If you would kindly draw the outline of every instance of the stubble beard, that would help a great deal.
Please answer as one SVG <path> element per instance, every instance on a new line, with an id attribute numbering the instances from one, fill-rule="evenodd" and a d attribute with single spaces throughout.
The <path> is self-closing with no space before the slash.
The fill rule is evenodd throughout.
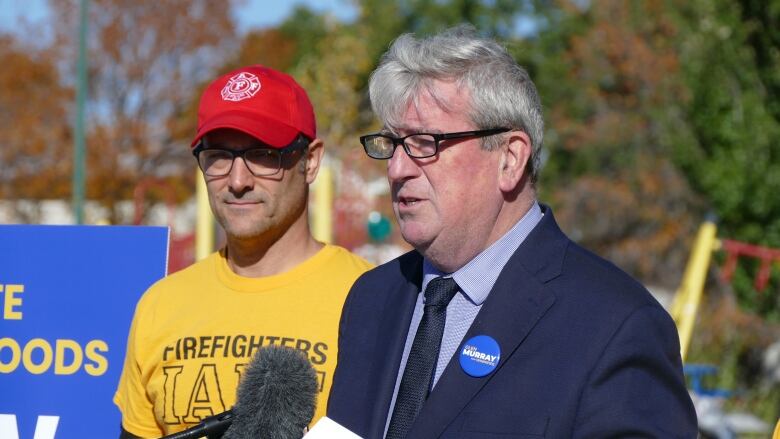
<path id="1" fill-rule="evenodd" d="M 216 200 L 210 199 L 212 210 L 217 221 L 222 227 L 229 239 L 236 239 L 240 240 L 255 239 L 266 234 L 272 227 L 273 218 L 269 217 L 268 213 L 273 211 L 274 206 L 270 206 L 268 198 L 260 195 L 253 198 L 260 203 L 255 205 L 251 212 L 242 213 L 239 211 L 233 211 L 225 201 L 221 199 Z"/>
<path id="2" fill-rule="evenodd" d="M 237 225 L 235 220 L 231 221 L 226 219 L 220 222 L 225 232 L 230 238 L 242 240 L 254 239 L 266 235 L 271 228 L 272 228 L 269 219 L 263 218 L 250 222 L 249 218 L 242 218 L 238 220 L 242 223 Z"/>

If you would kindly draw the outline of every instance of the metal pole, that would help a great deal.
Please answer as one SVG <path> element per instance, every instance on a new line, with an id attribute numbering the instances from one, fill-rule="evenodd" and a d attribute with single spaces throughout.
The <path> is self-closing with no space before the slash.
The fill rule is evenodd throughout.
<path id="1" fill-rule="evenodd" d="M 685 361 L 690 343 L 697 312 L 701 299 L 713 250 L 717 249 L 718 243 L 716 236 L 717 227 L 715 223 L 707 220 L 700 227 L 684 273 L 682 282 L 675 296 L 672 306 L 671 314 L 676 323 L 680 340 L 681 358 Z"/>
<path id="2" fill-rule="evenodd" d="M 74 146 L 74 163 L 72 189 L 72 205 L 76 224 L 84 224 L 85 176 L 85 108 L 87 89 L 86 50 L 88 0 L 80 0 L 79 40 L 77 96 L 76 118 Z"/>
<path id="3" fill-rule="evenodd" d="M 330 166 L 323 164 L 320 168 L 317 178 L 313 184 L 313 192 L 314 204 L 311 217 L 312 223 L 312 234 L 315 239 L 324 243 L 333 243 L 333 200 L 334 196 L 333 179 L 333 172 Z"/>
<path id="4" fill-rule="evenodd" d="M 196 201 L 197 205 L 195 251 L 195 260 L 197 261 L 206 257 L 214 251 L 215 241 L 215 235 L 214 231 L 215 223 L 209 205 L 207 187 L 202 172 L 198 169 L 196 177 Z"/>

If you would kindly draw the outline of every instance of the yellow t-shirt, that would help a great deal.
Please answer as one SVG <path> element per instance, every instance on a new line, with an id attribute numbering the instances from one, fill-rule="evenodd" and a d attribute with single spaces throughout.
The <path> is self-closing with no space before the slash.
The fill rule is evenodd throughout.
<path id="1" fill-rule="evenodd" d="M 232 408 L 241 371 L 260 347 L 273 344 L 294 347 L 306 353 L 316 371 L 320 390 L 314 422 L 324 415 L 337 358 L 338 325 L 343 304 L 350 287 L 359 275 L 372 267 L 369 263 L 338 246 L 326 245 L 315 255 L 290 271 L 277 275 L 259 278 L 242 277 L 231 271 L 222 252 L 215 253 L 188 268 L 160 280 L 145 293 L 137 305 L 130 331 L 124 368 L 114 400 L 122 413 L 123 428 L 138 437 L 157 437 L 181 431 L 198 423 L 204 418 Z"/>

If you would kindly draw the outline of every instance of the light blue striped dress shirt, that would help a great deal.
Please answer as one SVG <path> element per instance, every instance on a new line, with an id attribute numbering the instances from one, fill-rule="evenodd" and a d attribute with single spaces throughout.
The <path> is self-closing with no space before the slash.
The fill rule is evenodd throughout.
<path id="1" fill-rule="evenodd" d="M 454 296 L 447 308 L 446 321 L 437 363 L 433 379 L 432 386 L 436 384 L 493 287 L 501 271 L 516 250 L 542 218 L 543 214 L 537 202 L 534 202 L 530 210 L 503 236 L 465 265 L 451 275 L 459 286 L 459 293 Z M 422 289 L 419 293 L 408 332 L 386 424 L 385 435 L 390 422 L 398 391 L 408 357 L 417 329 L 422 318 L 424 306 L 424 291 L 430 281 L 439 276 L 449 276 L 449 274 L 440 272 L 426 258 L 423 262 L 423 274 Z"/>

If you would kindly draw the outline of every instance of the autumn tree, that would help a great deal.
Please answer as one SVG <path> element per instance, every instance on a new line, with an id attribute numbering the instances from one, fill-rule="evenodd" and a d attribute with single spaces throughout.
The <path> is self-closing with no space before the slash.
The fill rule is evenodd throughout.
<path id="1" fill-rule="evenodd" d="M 780 107 L 777 100 L 780 89 L 780 32 L 780 0 L 701 1 L 682 2 L 675 11 L 680 31 L 681 82 L 687 90 L 664 116 L 665 139 L 677 164 L 695 189 L 705 198 L 711 211 L 717 215 L 719 237 L 780 249 Z M 775 381 L 767 380 L 766 370 L 762 370 L 763 351 L 780 336 L 780 272 L 775 265 L 768 287 L 762 292 L 755 291 L 754 280 L 759 268 L 759 260 L 741 257 L 732 282 L 727 287 L 728 294 L 711 312 L 701 316 L 701 329 L 694 335 L 704 340 L 692 344 L 691 356 L 694 361 L 715 363 L 720 366 L 717 384 L 740 395 L 726 401 L 729 409 L 753 413 L 772 423 L 776 422 L 780 408 L 780 388 Z M 722 253 L 716 253 L 715 263 L 722 260 Z"/>
<path id="2" fill-rule="evenodd" d="M 645 0 L 636 2 L 603 1 L 588 3 L 561 1 L 546 11 L 538 36 L 517 52 L 530 63 L 545 103 L 548 125 L 546 144 L 548 152 L 541 188 L 559 207 L 561 220 L 579 241 L 609 257 L 646 282 L 674 288 L 679 282 L 695 228 L 708 212 L 717 216 L 720 236 L 773 247 L 780 246 L 780 199 L 776 195 L 780 187 L 780 129 L 776 98 L 780 86 L 778 46 L 778 2 Z M 769 294 L 758 295 L 752 288 L 752 275 L 757 269 L 755 262 L 743 261 L 734 283 L 742 306 L 778 318 L 778 275 L 773 276 Z"/>
<path id="3" fill-rule="evenodd" d="M 677 11 L 682 40 L 680 56 L 687 61 L 682 65 L 680 80 L 687 90 L 665 115 L 665 140 L 673 152 L 675 161 L 696 190 L 705 195 L 711 210 L 718 216 L 719 236 L 780 249 L 780 106 L 777 101 L 780 96 L 780 1 L 724 1 L 695 1 L 681 4 Z M 758 269 L 758 260 L 743 259 L 735 276 L 735 289 L 741 306 L 780 322 L 780 271 L 775 270 L 768 289 L 761 294 L 753 288 L 753 279 Z"/>
<path id="4" fill-rule="evenodd" d="M 193 176 L 188 141 L 194 132 L 196 119 L 189 120 L 189 128 L 182 126 L 181 114 L 189 111 L 202 83 L 214 75 L 215 70 L 235 47 L 235 33 L 230 11 L 231 3 L 205 0 L 138 1 L 124 0 L 94 0 L 89 3 L 89 39 L 88 48 L 89 70 L 87 170 L 87 198 L 99 201 L 110 209 L 112 222 L 124 221 L 116 207 L 117 202 L 130 199 L 136 185 L 145 179 L 164 179 L 179 198 L 190 196 Z M 75 71 L 75 40 L 78 13 L 73 2 L 52 2 L 57 47 L 65 70 L 70 73 Z"/>
<path id="5" fill-rule="evenodd" d="M 662 127 L 657 116 L 684 91 L 676 81 L 680 63 L 676 48 L 676 30 L 663 0 L 629 2 L 605 0 L 584 6 L 579 2 L 560 1 L 555 8 L 547 9 L 538 36 L 513 48 L 518 58 L 527 62 L 541 93 L 546 113 L 545 163 L 540 186 L 542 197 L 552 203 L 564 228 L 578 242 L 610 259 L 646 283 L 672 290 L 679 284 L 687 257 L 687 248 L 681 245 L 695 230 L 701 217 L 701 205 L 685 178 L 671 161 L 662 142 Z"/>
<path id="6" fill-rule="evenodd" d="M 777 247 L 779 134 L 772 96 L 777 89 L 777 23 L 778 2 L 645 0 L 634 2 L 604 0 L 590 3 L 559 1 L 558 7 L 546 11 L 544 25 L 535 40 L 525 46 L 544 100 L 548 124 L 546 144 L 549 153 L 543 174 L 543 198 L 552 199 L 565 229 L 578 241 L 615 261 L 646 283 L 674 288 L 679 284 L 696 227 L 708 211 L 718 216 L 719 236 Z M 778 331 L 760 317 L 777 318 L 777 276 L 769 291 L 760 296 L 752 289 L 751 263 L 744 260 L 732 289 L 715 281 L 707 289 L 708 306 L 703 307 L 700 323 L 720 321 L 719 327 L 699 325 L 689 360 L 720 364 L 720 385 L 740 392 L 740 398 L 730 402 L 770 420 L 776 418 L 780 393 L 760 383 L 751 360 Z M 729 308 L 730 323 L 708 313 Z M 734 301 L 733 291 L 746 312 L 721 305 Z M 752 335 L 739 334 L 749 326 Z"/>
<path id="7" fill-rule="evenodd" d="M 16 213 L 24 222 L 38 221 L 33 200 L 67 198 L 70 188 L 71 156 L 72 140 L 68 114 L 68 107 L 72 99 L 72 91 L 63 85 L 51 52 L 22 42 L 9 35 L 0 35 L 0 65 L 4 66 L 0 71 L 0 154 L 0 198 L 10 201 L 28 200 L 30 209 L 25 210 L 18 202 L 13 204 L 17 209 Z"/>

